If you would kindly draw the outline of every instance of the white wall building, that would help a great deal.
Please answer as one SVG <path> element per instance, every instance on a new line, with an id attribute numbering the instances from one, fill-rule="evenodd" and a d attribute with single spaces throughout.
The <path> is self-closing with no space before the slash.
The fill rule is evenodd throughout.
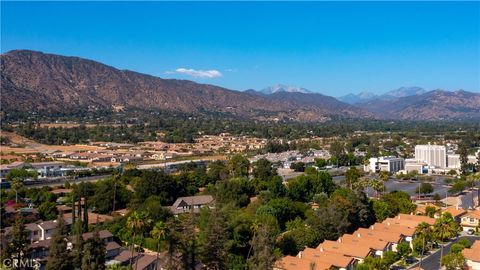
<path id="1" fill-rule="evenodd" d="M 450 169 L 459 169 L 461 168 L 460 155 L 456 154 L 449 154 L 447 157 L 447 167 Z M 476 156 L 473 155 L 469 155 L 467 164 L 468 163 L 476 164 L 477 160 Z"/>
<path id="2" fill-rule="evenodd" d="M 386 156 L 388 157 L 370 158 L 369 160 L 369 164 L 366 170 L 373 172 L 385 171 L 393 173 L 395 173 L 401 170 L 404 170 L 405 166 L 405 161 L 403 158 L 399 158 L 391 156 Z"/>
<path id="3" fill-rule="evenodd" d="M 425 162 L 428 166 L 434 166 L 437 168 L 447 168 L 447 160 L 446 147 L 442 145 L 432 145 L 415 145 L 415 159 L 421 162 Z"/>

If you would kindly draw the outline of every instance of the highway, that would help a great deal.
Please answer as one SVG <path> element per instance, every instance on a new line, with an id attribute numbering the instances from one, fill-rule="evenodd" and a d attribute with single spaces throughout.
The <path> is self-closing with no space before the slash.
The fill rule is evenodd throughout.
<path id="1" fill-rule="evenodd" d="M 106 175 L 98 175 L 73 179 L 69 178 L 45 179 L 36 180 L 34 184 L 28 184 L 30 183 L 25 184 L 26 189 L 27 188 L 31 188 L 47 186 L 58 186 L 62 185 L 68 181 L 71 184 L 85 182 L 95 182 L 102 179 L 108 178 L 110 175 L 108 174 Z"/>

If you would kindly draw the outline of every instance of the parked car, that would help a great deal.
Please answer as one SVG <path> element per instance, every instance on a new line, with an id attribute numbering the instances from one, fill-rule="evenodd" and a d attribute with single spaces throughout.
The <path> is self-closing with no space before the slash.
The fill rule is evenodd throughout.
<path id="1" fill-rule="evenodd" d="M 468 235 L 473 235 L 475 233 L 474 229 L 469 229 L 467 232 Z"/>

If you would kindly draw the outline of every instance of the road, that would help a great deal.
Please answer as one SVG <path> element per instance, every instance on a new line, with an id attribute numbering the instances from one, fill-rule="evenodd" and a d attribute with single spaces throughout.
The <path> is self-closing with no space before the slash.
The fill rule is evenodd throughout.
<path id="1" fill-rule="evenodd" d="M 440 249 L 428 256 L 423 258 L 421 267 L 426 270 L 436 270 L 440 269 L 440 263 L 441 251 Z M 449 253 L 451 245 L 454 243 L 458 242 L 459 239 L 464 238 L 468 239 L 472 244 L 475 240 L 480 240 L 480 236 L 460 236 L 460 237 L 451 242 L 444 246 L 443 254 L 445 255 Z M 419 262 L 410 267 L 409 269 L 411 269 L 419 266 Z"/>
<path id="2" fill-rule="evenodd" d="M 34 184 L 26 184 L 25 187 L 28 188 L 33 188 L 47 186 L 58 186 L 62 185 L 68 181 L 71 184 L 85 182 L 95 182 L 99 180 L 104 179 L 110 176 L 111 175 L 95 175 L 97 176 L 81 177 L 83 178 L 71 179 L 62 178 L 56 179 L 43 180 L 39 180 Z"/>

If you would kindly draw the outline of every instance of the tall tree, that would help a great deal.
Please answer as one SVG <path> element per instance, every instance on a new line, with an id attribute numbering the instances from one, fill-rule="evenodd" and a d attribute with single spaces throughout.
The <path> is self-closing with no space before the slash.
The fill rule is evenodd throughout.
<path id="1" fill-rule="evenodd" d="M 131 213 L 127 220 L 127 226 L 129 230 L 130 230 L 132 235 L 131 252 L 130 266 L 134 265 L 133 264 L 134 248 L 134 244 L 136 236 L 140 235 L 142 238 L 144 231 L 145 227 L 151 223 L 151 221 L 147 215 L 143 212 L 139 212 L 135 211 L 135 212 Z"/>
<path id="2" fill-rule="evenodd" d="M 345 176 L 345 180 L 350 189 L 353 189 L 353 185 L 357 182 L 361 175 L 357 168 L 355 167 L 350 167 L 346 172 Z"/>
<path id="3" fill-rule="evenodd" d="M 75 233 L 75 243 L 73 247 L 72 253 L 72 260 L 74 268 L 75 269 L 81 269 L 82 265 L 83 252 L 84 244 L 84 240 L 82 234 L 82 223 L 80 219 L 75 223 L 71 225 L 75 228 L 73 230 Z"/>
<path id="4" fill-rule="evenodd" d="M 88 223 L 89 225 L 88 216 L 88 204 L 87 197 L 85 197 L 84 200 L 83 218 L 83 220 L 82 225 L 83 223 L 82 232 L 84 233 L 88 232 Z"/>
<path id="5" fill-rule="evenodd" d="M 96 230 L 93 235 L 93 237 L 87 240 L 84 245 L 83 249 L 82 266 L 82 270 L 105 270 L 105 244 L 99 236 L 98 230 Z"/>
<path id="6" fill-rule="evenodd" d="M 201 227 L 200 238 L 201 245 L 200 252 L 201 261 L 205 265 L 207 269 L 225 269 L 225 265 L 227 257 L 227 249 L 226 242 L 228 238 L 226 234 L 226 219 L 222 211 L 217 208 L 211 209 L 202 209 L 201 218 L 206 221 Z"/>
<path id="7" fill-rule="evenodd" d="M 12 239 L 7 245 L 6 250 L 6 255 L 10 258 L 17 261 L 21 261 L 26 255 L 27 250 L 29 242 L 28 237 L 28 233 L 25 228 L 24 221 L 22 217 L 16 219 L 12 231 L 11 235 Z M 14 269 L 21 269 L 21 267 L 17 265 Z"/>
<path id="8" fill-rule="evenodd" d="M 156 256 L 158 262 L 158 260 L 160 249 L 160 245 L 162 241 L 164 241 L 167 237 L 167 230 L 164 222 L 162 221 L 158 221 L 154 226 L 151 232 L 150 232 L 152 237 L 157 241 L 157 245 Z M 156 264 L 155 265 L 155 270 L 157 269 L 157 267 L 158 263 Z"/>
<path id="9" fill-rule="evenodd" d="M 253 255 L 248 259 L 248 263 L 252 269 L 265 270 L 270 270 L 276 260 L 275 244 L 275 240 L 278 233 L 278 225 L 276 221 L 275 217 L 269 215 L 265 215 L 260 217 L 261 220 L 257 223 L 258 225 L 255 232 L 251 242 L 252 249 Z"/>
<path id="10" fill-rule="evenodd" d="M 458 231 L 457 224 L 450 213 L 444 213 L 440 218 L 436 220 L 435 224 L 433 229 L 435 238 L 443 242 L 444 241 L 448 239 L 452 238 L 456 236 Z M 442 260 L 443 256 L 443 243 L 441 246 L 441 253 L 440 260 Z"/>
<path id="11" fill-rule="evenodd" d="M 462 142 L 459 146 L 459 152 L 461 168 L 462 173 L 464 174 L 467 172 L 468 168 L 468 149 L 466 145 Z"/>
<path id="12" fill-rule="evenodd" d="M 272 167 L 272 163 L 268 160 L 264 158 L 257 160 L 253 165 L 253 174 L 255 178 L 258 178 L 262 180 L 267 180 L 277 174 L 276 170 Z"/>
<path id="13" fill-rule="evenodd" d="M 195 214 L 193 210 L 180 216 L 180 228 L 181 236 L 179 240 L 180 247 L 182 256 L 183 269 L 194 270 L 195 268 L 197 252 L 198 247 L 196 222 L 196 218 Z"/>
<path id="14" fill-rule="evenodd" d="M 248 172 L 250 164 L 250 162 L 243 156 L 244 155 L 236 154 L 229 159 L 228 164 L 228 168 L 231 176 L 233 177 L 237 177 L 248 176 Z"/>
<path id="15" fill-rule="evenodd" d="M 52 237 L 50 246 L 49 251 L 49 258 L 46 266 L 46 270 L 67 270 L 72 269 L 72 263 L 70 255 L 67 249 L 67 243 L 65 239 L 67 235 L 67 228 L 66 230 L 65 222 L 60 215 L 57 220 L 57 226 Z"/>

